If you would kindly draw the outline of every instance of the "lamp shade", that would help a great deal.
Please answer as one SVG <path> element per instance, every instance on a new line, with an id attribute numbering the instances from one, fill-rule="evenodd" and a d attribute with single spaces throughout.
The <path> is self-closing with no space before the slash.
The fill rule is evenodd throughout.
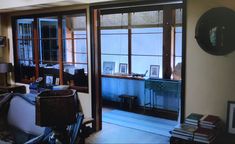
<path id="1" fill-rule="evenodd" d="M 36 98 L 36 124 L 40 126 L 54 127 L 55 126 L 63 126 L 67 125 L 72 124 L 76 121 L 77 103 L 77 99 L 75 93 L 75 91 L 71 90 L 51 90 L 49 91 L 45 91 L 39 94 Z"/>
<path id="2" fill-rule="evenodd" d="M 0 63 L 0 73 L 5 73 L 13 71 L 12 70 L 12 64 L 10 63 Z"/>

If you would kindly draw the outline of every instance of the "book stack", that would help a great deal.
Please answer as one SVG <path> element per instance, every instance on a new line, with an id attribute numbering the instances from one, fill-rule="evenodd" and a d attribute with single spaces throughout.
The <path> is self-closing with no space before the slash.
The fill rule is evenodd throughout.
<path id="1" fill-rule="evenodd" d="M 222 126 L 222 122 L 218 116 L 210 115 L 207 116 L 200 121 L 200 127 L 210 129 L 220 129 Z"/>
<path id="2" fill-rule="evenodd" d="M 195 125 L 193 126 L 198 126 L 200 121 L 203 116 L 202 114 L 192 113 L 190 115 L 186 117 L 185 122 L 186 124 Z"/>
<path id="3" fill-rule="evenodd" d="M 199 127 L 194 133 L 194 141 L 195 141 L 203 143 L 207 143 L 208 144 L 213 142 L 214 141 L 216 137 L 215 130 L 204 128 Z"/>
<path id="4" fill-rule="evenodd" d="M 179 126 L 174 129 L 171 133 L 173 137 L 175 137 L 187 140 L 193 140 L 194 132 L 196 131 L 197 127 L 193 125 L 185 124 L 180 124 Z"/>

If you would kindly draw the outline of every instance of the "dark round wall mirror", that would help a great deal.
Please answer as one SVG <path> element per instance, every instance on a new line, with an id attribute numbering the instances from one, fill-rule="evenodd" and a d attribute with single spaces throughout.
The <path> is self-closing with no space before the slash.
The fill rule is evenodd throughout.
<path id="1" fill-rule="evenodd" d="M 231 52 L 235 49 L 235 13 L 233 10 L 223 7 L 219 7 L 217 8 L 213 8 L 209 10 L 201 16 L 197 23 L 195 33 L 195 37 L 198 43 L 202 49 L 211 54 L 216 55 L 223 55 L 227 54 Z"/>

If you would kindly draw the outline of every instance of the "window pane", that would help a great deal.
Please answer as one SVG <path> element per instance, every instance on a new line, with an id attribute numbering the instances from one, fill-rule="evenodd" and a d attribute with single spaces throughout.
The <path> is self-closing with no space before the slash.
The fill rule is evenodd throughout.
<path id="1" fill-rule="evenodd" d="M 17 47 L 18 53 L 17 51 L 18 57 L 18 63 L 15 64 L 15 67 L 18 73 L 15 76 L 16 83 L 17 82 L 30 83 L 34 81 L 35 81 L 35 65 L 34 58 L 33 39 L 33 19 L 17 19 L 16 23 L 17 31 L 17 35 L 16 39 L 17 43 Z"/>
<path id="2" fill-rule="evenodd" d="M 58 36 L 58 21 L 56 17 L 52 17 L 50 18 L 39 18 L 39 24 L 40 34 L 40 38 L 57 38 Z"/>
<path id="3" fill-rule="evenodd" d="M 80 30 L 82 31 L 74 31 L 74 38 L 77 38 L 86 39 L 86 31 Z"/>
<path id="4" fill-rule="evenodd" d="M 114 30 L 102 30 L 101 33 L 101 53 L 104 54 L 127 54 L 128 52 L 128 30 L 126 29 L 116 29 Z"/>
<path id="5" fill-rule="evenodd" d="M 101 27 L 111 27 L 120 26 L 118 27 L 123 26 L 127 26 L 128 24 L 128 14 L 126 13 L 122 13 L 124 14 L 115 14 L 101 15 L 100 19 L 101 25 Z"/>
<path id="6" fill-rule="evenodd" d="M 163 22 L 163 10 L 158 10 L 160 11 L 153 11 L 137 12 L 131 13 L 131 24 L 132 26 L 143 25 L 141 26 L 146 25 L 153 25 L 162 24 Z"/>
<path id="7" fill-rule="evenodd" d="M 87 62 L 88 64 L 87 47 L 87 42 L 86 21 L 86 17 L 85 13 L 81 13 L 83 14 L 69 15 L 63 16 L 63 25 L 62 23 L 63 31 L 63 50 L 64 70 L 64 83 L 69 85 L 76 86 L 88 87 L 88 67 Z"/>
<path id="8" fill-rule="evenodd" d="M 176 14 L 175 19 L 175 23 L 178 24 L 182 24 L 182 9 L 176 9 L 175 12 Z"/>
<path id="9" fill-rule="evenodd" d="M 182 56 L 182 27 L 176 27 L 175 32 L 175 55 L 178 56 Z"/>
<path id="10" fill-rule="evenodd" d="M 18 40 L 18 52 L 19 52 L 18 54 L 18 58 L 21 59 L 29 60 L 33 60 L 33 41 L 28 39 L 26 40 Z"/>
<path id="11" fill-rule="evenodd" d="M 135 73 L 144 74 L 148 69 L 148 72 L 146 76 L 148 77 L 150 72 L 150 65 L 160 65 L 159 79 L 160 78 L 162 78 L 162 57 L 146 56 L 132 56 L 132 72 Z"/>
<path id="12" fill-rule="evenodd" d="M 58 61 L 58 41 L 56 40 L 40 40 L 40 59 L 44 61 Z"/>
<path id="13" fill-rule="evenodd" d="M 132 54 L 149 55 L 162 55 L 163 43 L 163 29 L 161 28 L 143 28 L 139 29 L 132 29 Z"/>
<path id="14" fill-rule="evenodd" d="M 87 63 L 87 54 L 83 54 L 75 53 L 75 63 Z"/>

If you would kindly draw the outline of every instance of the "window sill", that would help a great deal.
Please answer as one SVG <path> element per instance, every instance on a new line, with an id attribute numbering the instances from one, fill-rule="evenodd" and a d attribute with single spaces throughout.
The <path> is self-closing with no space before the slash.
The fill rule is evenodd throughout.
<path id="1" fill-rule="evenodd" d="M 114 78 L 125 79 L 138 80 L 145 80 L 145 78 L 143 77 L 135 77 L 128 75 L 118 75 L 108 74 L 104 74 L 102 75 L 101 76 L 101 77 Z"/>

